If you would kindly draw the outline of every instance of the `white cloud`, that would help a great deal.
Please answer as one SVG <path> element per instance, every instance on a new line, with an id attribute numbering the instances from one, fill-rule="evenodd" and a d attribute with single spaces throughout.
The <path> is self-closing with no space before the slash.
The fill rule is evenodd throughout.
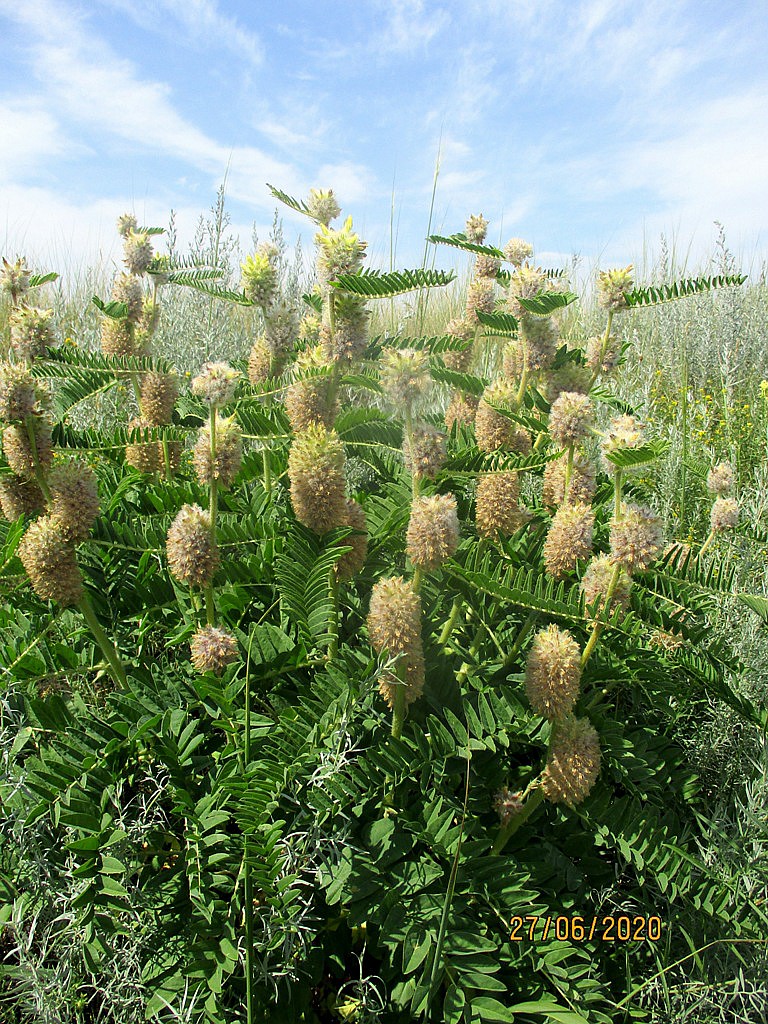
<path id="1" fill-rule="evenodd" d="M 424 0 L 386 0 L 384 7 L 388 15 L 384 31 L 372 39 L 373 48 L 383 53 L 409 53 L 423 48 L 450 23 L 451 19 L 445 8 L 425 5 Z"/>
<path id="2" fill-rule="evenodd" d="M 23 175 L 37 171 L 53 161 L 71 153 L 70 147 L 53 116 L 38 103 L 30 100 L 15 100 L 11 102 L 0 102 L 0 178 L 6 182 L 12 181 Z"/>

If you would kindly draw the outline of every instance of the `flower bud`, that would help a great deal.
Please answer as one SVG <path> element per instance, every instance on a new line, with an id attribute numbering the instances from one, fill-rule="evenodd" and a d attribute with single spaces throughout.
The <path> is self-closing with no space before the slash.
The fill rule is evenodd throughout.
<path id="1" fill-rule="evenodd" d="M 723 462 L 718 464 L 709 471 L 706 480 L 707 489 L 712 493 L 719 495 L 723 495 L 732 489 L 734 481 L 734 474 L 733 469 L 730 463 Z"/>
<path id="2" fill-rule="evenodd" d="M 136 353 L 135 337 L 135 326 L 130 320 L 105 317 L 101 325 L 101 348 L 104 355 L 110 357 L 127 357 L 132 356 Z"/>
<path id="3" fill-rule="evenodd" d="M 738 504 L 735 499 L 726 497 L 718 497 L 715 501 L 712 508 L 710 520 L 711 524 L 711 529 L 716 533 L 734 529 L 737 524 L 739 515 L 739 509 Z"/>
<path id="4" fill-rule="evenodd" d="M 140 280 L 134 275 L 123 273 L 117 277 L 113 285 L 112 294 L 112 300 L 126 304 L 128 311 L 127 315 L 129 320 L 135 323 L 139 321 L 143 312 L 144 293 Z"/>
<path id="5" fill-rule="evenodd" d="M 248 255 L 241 265 L 242 274 L 241 285 L 248 300 L 264 309 L 270 306 L 274 298 L 277 288 L 277 262 L 279 254 L 277 247 L 270 243 L 261 243 L 253 256 Z"/>
<path id="6" fill-rule="evenodd" d="M 413 476 L 425 479 L 434 479 L 446 461 L 446 435 L 425 423 L 415 427 L 410 438 L 406 435 L 404 439 L 403 448 L 404 459 L 406 467 Z"/>
<path id="7" fill-rule="evenodd" d="M 531 314 L 523 311 L 519 318 L 519 334 L 520 342 L 525 348 L 529 368 L 533 370 L 544 369 L 550 366 L 555 357 L 559 335 L 557 324 L 551 316 L 544 317 Z"/>
<path id="8" fill-rule="evenodd" d="M 632 290 L 634 286 L 632 275 L 632 265 L 622 269 L 615 269 L 598 273 L 597 288 L 597 294 L 598 304 L 601 308 L 614 311 L 618 311 L 628 308 L 627 296 Z"/>
<path id="9" fill-rule="evenodd" d="M 8 423 L 25 421 L 27 417 L 33 415 L 37 402 L 37 390 L 35 382 L 26 366 L 18 364 L 0 363 L 0 420 Z"/>
<path id="10" fill-rule="evenodd" d="M 431 385 L 431 378 L 427 353 L 422 350 L 404 349 L 386 349 L 382 354 L 380 366 L 380 380 L 385 392 L 396 409 L 412 409 L 417 402 L 424 397 Z"/>
<path id="11" fill-rule="evenodd" d="M 590 504 L 596 492 L 596 469 L 594 464 L 586 455 L 576 454 L 574 458 L 568 493 L 569 502 Z M 552 507 L 560 506 L 565 499 L 564 494 L 565 478 L 567 467 L 567 458 L 562 457 L 547 463 L 543 476 L 543 504 Z"/>
<path id="12" fill-rule="evenodd" d="M 341 210 L 332 189 L 326 190 L 320 190 L 312 188 L 306 204 L 309 216 L 320 224 L 327 227 L 331 221 L 340 216 Z"/>
<path id="13" fill-rule="evenodd" d="M 513 382 L 502 378 L 490 385 L 485 391 L 479 403 L 475 419 L 475 434 L 480 451 L 489 452 L 501 449 L 514 451 L 524 454 L 531 449 L 530 437 L 527 432 L 508 416 L 493 407 L 515 407 L 517 388 Z"/>
<path id="14" fill-rule="evenodd" d="M 475 244 L 483 244 L 487 235 L 487 231 L 489 223 L 480 213 L 476 215 L 470 215 L 465 224 L 465 234 L 469 242 Z"/>
<path id="15" fill-rule="evenodd" d="M 248 374 L 251 384 L 261 388 L 272 375 L 272 368 L 273 358 L 263 336 L 259 336 L 251 348 L 248 364 Z"/>
<path id="16" fill-rule="evenodd" d="M 602 614 L 605 606 L 605 600 L 615 568 L 610 556 L 605 553 L 592 558 L 588 564 L 581 581 L 580 586 L 584 599 L 585 607 L 589 607 L 600 597 L 601 601 L 596 610 L 597 615 Z M 626 612 L 629 605 L 632 580 L 624 569 L 620 569 L 618 577 L 611 600 L 611 609 L 619 607 Z"/>
<path id="17" fill-rule="evenodd" d="M 47 348 L 55 345 L 55 338 L 50 322 L 53 315 L 53 309 L 45 310 L 24 305 L 12 310 L 9 317 L 11 348 L 20 359 L 29 362 L 44 355 Z"/>
<path id="18" fill-rule="evenodd" d="M 495 306 L 494 280 L 485 277 L 477 278 L 470 283 L 468 290 L 465 307 L 467 320 L 474 325 L 479 324 L 478 312 L 486 314 L 493 313 Z"/>
<path id="19" fill-rule="evenodd" d="M 153 255 L 153 250 L 149 235 L 145 232 L 137 233 L 134 229 L 130 229 L 124 240 L 124 261 L 130 274 L 135 275 L 143 275 L 152 261 Z"/>
<path id="20" fill-rule="evenodd" d="M 152 425 L 166 425 L 171 423 L 173 411 L 178 395 L 178 383 L 176 375 L 150 371 L 142 379 L 140 392 L 141 398 L 141 409 L 143 418 Z"/>
<path id="21" fill-rule="evenodd" d="M 478 406 L 477 396 L 455 392 L 452 396 L 445 413 L 445 420 L 446 428 L 450 431 L 454 424 L 467 425 L 474 423 Z"/>
<path id="22" fill-rule="evenodd" d="M 127 464 L 133 467 L 143 474 L 149 474 L 160 470 L 163 461 L 162 442 L 152 441 L 137 441 L 126 445 L 125 454 L 125 460 Z M 140 418 L 134 418 L 128 423 L 129 431 L 138 429 L 143 431 L 153 426 L 147 420 Z"/>
<path id="23" fill-rule="evenodd" d="M 5 475 L 0 478 L 0 505 L 4 518 L 9 522 L 14 522 L 21 516 L 28 517 L 43 510 L 46 502 L 39 486 L 35 480 L 24 480 L 14 475 Z"/>
<path id="24" fill-rule="evenodd" d="M 51 425 L 46 419 L 36 416 L 31 423 L 35 446 L 33 450 L 28 431 L 26 426 L 7 426 L 3 432 L 2 442 L 3 452 L 10 467 L 17 476 L 27 479 L 35 477 L 35 451 L 37 456 L 37 466 L 45 473 L 51 466 L 53 458 Z"/>
<path id="25" fill-rule="evenodd" d="M 519 267 L 533 256 L 533 246 L 527 242 L 520 238 L 511 238 L 504 248 L 505 259 L 516 267 Z"/>

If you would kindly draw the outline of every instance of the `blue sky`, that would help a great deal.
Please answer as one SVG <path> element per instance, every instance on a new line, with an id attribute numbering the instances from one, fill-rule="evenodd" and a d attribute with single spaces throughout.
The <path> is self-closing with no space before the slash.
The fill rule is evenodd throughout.
<path id="1" fill-rule="evenodd" d="M 84 265 L 120 255 L 113 223 L 120 212 L 132 209 L 144 223 L 166 224 L 174 207 L 182 243 L 190 239 L 199 214 L 208 210 L 226 173 L 228 209 L 247 250 L 253 222 L 264 238 L 275 207 L 265 181 L 301 198 L 312 187 L 331 187 L 369 245 L 369 265 L 387 265 L 393 197 L 399 267 L 421 264 L 436 160 L 440 153 L 433 230 L 460 231 L 468 214 L 481 211 L 491 222 L 489 240 L 499 244 L 516 235 L 531 240 L 547 265 L 575 253 L 605 265 L 624 265 L 665 234 L 694 265 L 713 250 L 714 220 L 724 222 L 730 244 L 754 270 L 768 250 L 768 4 L 763 0 L 726 4 L 697 0 L 465 0 L 461 3 L 418 0 L 287 0 L 277 3 L 194 0 L 0 0 L 0 248 L 7 255 Z M 286 236 L 311 238 L 309 223 L 285 210 Z M 448 265 L 452 257 L 443 249 L 436 265 Z"/>

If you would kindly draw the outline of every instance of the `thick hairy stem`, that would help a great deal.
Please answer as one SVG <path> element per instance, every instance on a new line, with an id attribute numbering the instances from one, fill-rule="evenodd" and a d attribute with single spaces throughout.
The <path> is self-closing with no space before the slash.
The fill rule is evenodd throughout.
<path id="1" fill-rule="evenodd" d="M 216 406 L 210 405 L 210 457 L 211 475 L 209 489 L 210 536 L 212 545 L 216 546 L 217 534 L 218 487 L 216 475 Z M 215 625 L 215 603 L 213 585 L 208 585 L 205 590 L 206 617 L 208 625 Z"/>
<path id="2" fill-rule="evenodd" d="M 339 634 L 339 617 L 338 582 L 336 576 L 336 565 L 331 567 L 329 574 L 329 593 L 332 606 L 330 621 L 330 634 L 328 646 L 328 660 L 335 658 L 338 652 Z"/>
<path id="3" fill-rule="evenodd" d="M 530 373 L 528 359 L 527 349 L 523 349 L 523 370 L 518 390 L 515 397 L 514 407 L 517 411 L 522 404 L 524 397 Z"/>
<path id="4" fill-rule="evenodd" d="M 32 456 L 35 478 L 47 502 L 50 501 L 51 495 L 46 476 L 42 469 L 39 460 L 34 427 L 35 421 L 33 416 L 28 416 L 25 420 L 25 425 L 30 446 Z"/>
<path id="5" fill-rule="evenodd" d="M 536 788 L 530 795 L 521 810 L 513 816 L 509 823 L 501 828 L 491 848 L 490 855 L 497 855 L 501 853 L 509 840 L 515 833 L 527 820 L 544 799 L 544 793 L 540 788 Z"/>
<path id="6" fill-rule="evenodd" d="M 392 719 L 391 734 L 394 738 L 398 739 L 402 736 L 402 731 L 406 715 L 406 685 L 403 677 L 405 673 L 404 668 L 398 668 L 397 673 L 400 683 L 396 688 Z"/>
<path id="7" fill-rule="evenodd" d="M 589 387 L 590 391 L 601 372 L 601 366 L 608 346 L 614 313 L 615 312 L 609 309 L 606 329 L 603 338 L 599 358 L 591 377 Z"/>
<path id="8" fill-rule="evenodd" d="M 244 839 L 245 881 L 244 879 L 246 948 L 245 953 L 246 985 L 246 1002 L 247 1024 L 254 1024 L 253 973 L 253 899 L 251 869 L 249 858 L 249 837 L 246 833 Z M 245 684 L 245 721 L 244 758 L 246 772 L 250 763 L 250 708 L 251 704 L 250 685 L 250 649 Z"/>
<path id="9" fill-rule="evenodd" d="M 706 539 L 699 552 L 697 557 L 701 558 L 708 549 L 712 543 L 715 537 L 716 531 L 712 529 Z"/>
<path id="10" fill-rule="evenodd" d="M 84 592 L 78 606 L 96 641 L 109 664 L 113 678 L 120 687 L 127 687 L 127 676 L 119 654 L 99 623 L 88 594 Z"/>
<path id="11" fill-rule="evenodd" d="M 618 522 L 622 517 L 622 475 L 620 470 L 616 467 L 614 478 L 614 517 Z"/>
<path id="12" fill-rule="evenodd" d="M 454 601 L 448 618 L 445 623 L 438 639 L 439 645 L 444 647 L 447 643 L 454 629 L 463 605 L 463 598 L 457 597 Z"/>

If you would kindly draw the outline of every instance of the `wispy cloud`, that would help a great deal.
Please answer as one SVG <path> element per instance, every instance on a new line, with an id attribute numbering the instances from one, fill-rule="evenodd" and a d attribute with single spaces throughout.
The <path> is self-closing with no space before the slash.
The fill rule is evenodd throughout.
<path id="1" fill-rule="evenodd" d="M 382 53 L 412 53 L 423 48 L 450 23 L 451 18 L 446 8 L 427 4 L 422 0 L 387 0 L 377 5 L 387 13 L 386 21 L 383 31 L 372 39 L 373 48 Z"/>

